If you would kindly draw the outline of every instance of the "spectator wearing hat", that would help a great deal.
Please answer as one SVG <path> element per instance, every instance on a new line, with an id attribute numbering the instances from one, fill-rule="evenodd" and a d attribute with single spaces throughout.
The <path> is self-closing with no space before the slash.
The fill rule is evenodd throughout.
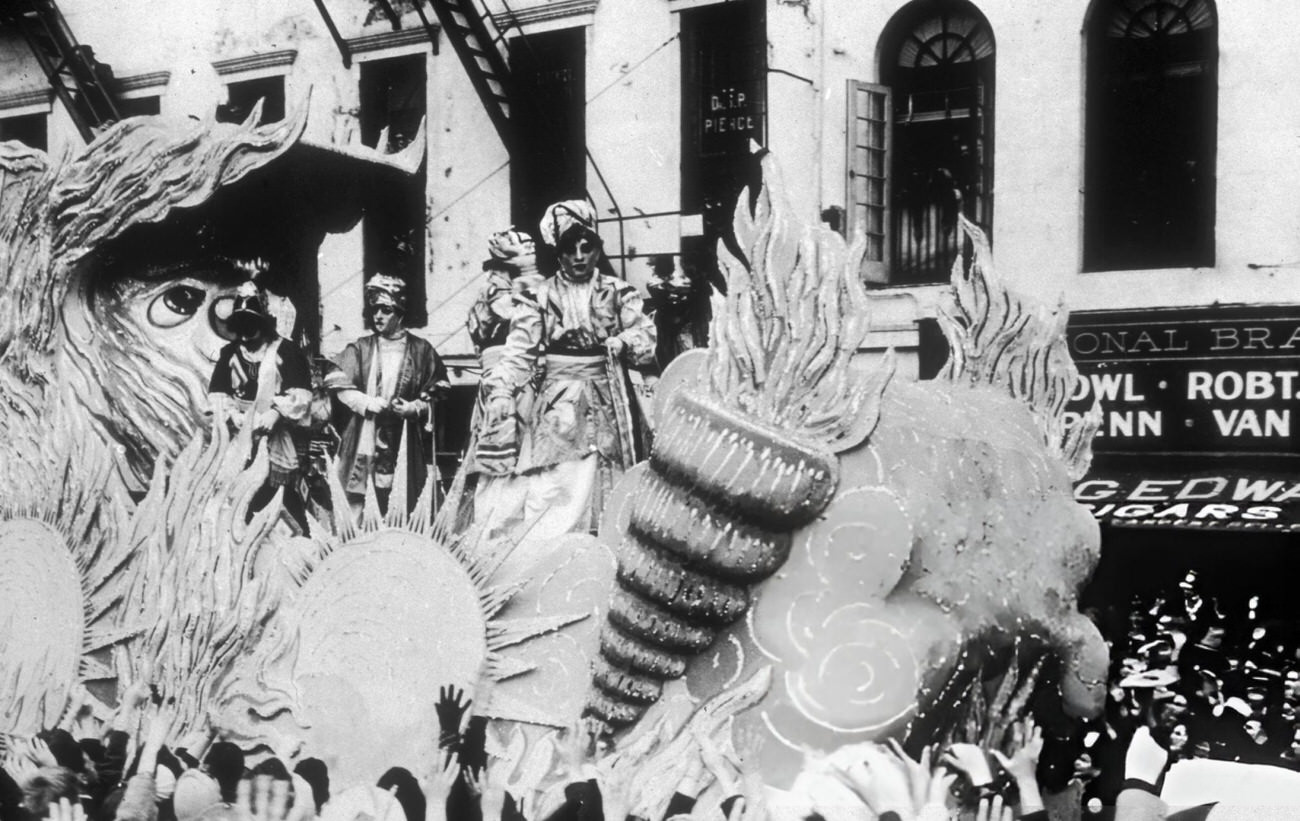
<path id="1" fill-rule="evenodd" d="M 312 398 L 311 372 L 308 361 L 298 346 L 278 335 L 275 319 L 268 310 L 266 293 L 250 279 L 239 286 L 226 326 L 235 339 L 221 349 L 209 385 L 209 398 L 217 418 L 243 425 L 249 413 L 257 441 L 265 440 L 269 462 L 268 480 L 250 501 L 249 518 L 268 503 L 278 488 L 284 488 L 283 506 L 300 532 L 307 529 L 302 482 L 302 454 L 291 427 L 308 416 Z M 269 361 L 274 367 L 262 367 Z"/>
<path id="2" fill-rule="evenodd" d="M 387 509 L 402 443 L 405 439 L 408 498 L 401 502 L 413 507 L 429 477 L 435 437 L 435 403 L 450 390 L 446 367 L 432 345 L 403 327 L 407 304 L 405 282 L 380 273 L 366 283 L 364 317 L 372 332 L 349 344 L 337 359 L 338 370 L 325 375 L 325 384 L 351 413 L 343 432 L 337 458 L 340 479 L 355 513 L 360 513 L 368 486 L 373 483 L 381 509 Z"/>

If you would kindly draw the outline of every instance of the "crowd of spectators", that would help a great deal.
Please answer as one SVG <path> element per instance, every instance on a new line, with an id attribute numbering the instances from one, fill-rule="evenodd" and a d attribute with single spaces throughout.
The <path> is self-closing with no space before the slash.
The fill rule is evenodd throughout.
<path id="1" fill-rule="evenodd" d="M 1204 582 L 1193 569 L 1173 588 L 1139 597 L 1133 602 L 1119 640 L 1112 642 L 1112 676 L 1107 719 L 1112 730 L 1125 739 L 1139 726 L 1150 726 L 1155 737 L 1177 759 L 1200 758 L 1300 768 L 1300 739 L 1296 719 L 1300 706 L 1300 648 L 1293 621 L 1270 618 L 1259 596 L 1248 596 L 1242 602 L 1223 603 L 1204 589 Z"/>
<path id="2" fill-rule="evenodd" d="M 553 775 L 542 787 L 511 779 L 517 763 L 501 750 L 490 754 L 488 721 L 473 715 L 462 695 L 444 687 L 437 707 L 442 730 L 437 758 L 411 770 L 393 766 L 372 785 L 338 785 L 321 759 L 303 756 L 289 763 L 274 757 L 249 756 L 237 745 L 196 731 L 166 746 L 174 716 L 145 686 L 132 686 L 123 693 L 119 708 L 102 724 L 76 698 L 60 726 L 26 740 L 7 736 L 0 774 L 0 818 L 27 821 L 300 821 L 317 817 L 329 821 L 627 821 L 755 821 L 765 818 L 816 821 L 880 818 L 886 821 L 1013 821 L 1084 817 L 1080 790 L 1069 791 L 1075 807 L 1045 795 L 1037 779 L 1045 735 L 1030 716 L 1010 723 L 989 743 L 950 742 L 925 748 L 914 759 L 898 742 L 850 744 L 827 755 L 809 756 L 788 790 L 765 786 L 757 773 L 752 739 L 733 746 L 730 732 L 717 739 L 697 734 L 658 803 L 638 798 L 633 783 L 655 776 L 606 765 L 617 758 L 586 723 L 565 732 Z M 1167 817 L 1157 794 L 1165 768 L 1180 754 L 1157 743 L 1145 725 L 1132 734 L 1122 766 L 1123 788 L 1106 814 L 1122 821 L 1140 821 Z M 635 749 L 621 754 L 636 761 Z"/>
<path id="3" fill-rule="evenodd" d="M 1104 716 L 1063 734 L 1050 720 L 1047 732 L 1032 718 L 1045 690 L 1036 680 L 1040 662 L 1029 677 L 1003 676 L 997 693 L 980 696 L 999 679 L 974 681 L 961 709 L 982 714 L 953 722 L 969 729 L 942 734 L 943 742 L 908 753 L 898 742 L 849 744 L 827 755 L 810 754 L 783 789 L 764 783 L 757 770 L 759 740 L 751 733 L 690 734 L 689 752 L 666 773 L 637 772 L 636 766 L 664 766 L 630 748 L 612 752 L 588 722 L 561 734 L 549 774 L 538 784 L 519 777 L 518 751 L 507 747 L 461 693 L 445 687 L 436 704 L 441 730 L 436 761 L 399 763 L 370 785 L 332 783 L 328 765 L 309 750 L 287 762 L 196 731 L 177 739 L 169 706 L 143 683 L 125 688 L 112 715 L 96 714 L 84 689 L 78 689 L 60 725 L 27 739 L 0 734 L 0 821 L 214 821 L 218 819 L 362 821 L 728 821 L 843 821 L 878 818 L 888 821 L 977 821 L 1188 818 L 1223 817 L 1226 806 L 1170 815 L 1157 796 L 1167 767 L 1181 760 L 1202 759 L 1300 769 L 1300 736 L 1294 719 L 1300 707 L 1300 664 L 1290 622 L 1263 618 L 1258 597 L 1243 600 L 1246 612 L 1236 614 L 1205 593 L 1195 571 L 1174 588 L 1138 599 L 1126 610 L 1095 615 L 1123 625 L 1112 634 L 1113 672 Z M 647 800 L 646 779 L 657 778 L 659 800 Z"/>

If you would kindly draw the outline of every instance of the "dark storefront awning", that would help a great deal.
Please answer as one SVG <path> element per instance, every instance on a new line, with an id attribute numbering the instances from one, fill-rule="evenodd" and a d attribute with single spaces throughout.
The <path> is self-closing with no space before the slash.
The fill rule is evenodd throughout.
<path id="1" fill-rule="evenodd" d="M 1109 455 L 1097 458 L 1091 471 L 1075 487 L 1075 499 L 1090 509 L 1099 522 L 1122 527 L 1218 529 L 1281 532 L 1300 532 L 1300 461 L 1285 459 L 1272 460 L 1208 455 L 1196 459 L 1188 458 Z"/>

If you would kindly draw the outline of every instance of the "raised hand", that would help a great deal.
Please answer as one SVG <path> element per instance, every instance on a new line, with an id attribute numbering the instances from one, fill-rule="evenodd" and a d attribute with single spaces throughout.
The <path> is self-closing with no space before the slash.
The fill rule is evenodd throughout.
<path id="1" fill-rule="evenodd" d="M 839 763 L 832 764 L 832 771 L 842 782 L 856 793 L 877 816 L 892 811 L 904 819 L 915 817 L 910 783 L 907 774 L 900 763 L 894 757 L 875 745 L 868 745 L 862 751 L 863 760 L 846 765 Z"/>
<path id="2" fill-rule="evenodd" d="M 890 739 L 888 743 L 889 748 L 898 764 L 906 774 L 911 790 L 912 806 L 918 810 L 926 803 L 932 778 L 932 772 L 931 761 L 932 751 L 930 747 L 924 748 L 919 762 L 911 758 L 896 739 Z"/>
<path id="3" fill-rule="evenodd" d="M 1012 751 L 1009 756 L 995 749 L 990 752 L 1018 783 L 1036 781 L 1036 770 L 1043 746 L 1042 732 L 1031 717 L 1012 725 Z"/>
<path id="4" fill-rule="evenodd" d="M 510 764 L 499 759 L 489 758 L 487 765 L 476 775 L 470 767 L 463 768 L 462 773 L 471 793 L 478 798 L 482 819 L 500 819 L 504 808 L 506 788 L 506 774 Z"/>
<path id="5" fill-rule="evenodd" d="M 461 733 L 463 720 L 466 712 L 473 702 L 464 698 L 464 690 L 445 685 L 439 688 L 439 698 L 435 706 L 440 728 L 439 746 L 443 748 L 453 748 Z"/>
<path id="6" fill-rule="evenodd" d="M 974 821 L 1014 821 L 1015 813 L 1012 807 L 1005 804 L 1001 795 L 995 795 L 990 798 L 981 798 L 976 812 Z"/>
<path id="7" fill-rule="evenodd" d="M 20 784 L 26 781 L 37 773 L 38 766 L 30 754 L 30 740 L 21 740 L 15 737 L 10 737 L 6 756 L 3 762 L 3 768 L 14 780 Z"/>
<path id="8" fill-rule="evenodd" d="M 289 806 L 291 781 L 273 779 L 270 775 L 260 775 L 253 778 L 243 778 L 237 787 L 236 804 L 244 818 L 254 821 L 297 821 L 308 816 L 314 805 L 310 797 L 305 796 L 295 801 L 294 806 Z"/>
<path id="9" fill-rule="evenodd" d="M 426 821 L 445 821 L 447 799 L 460 773 L 459 765 L 454 754 L 448 752 L 441 754 L 441 764 L 435 762 L 422 777 L 417 778 L 420 787 L 426 798 Z"/>
<path id="10" fill-rule="evenodd" d="M 937 806 L 945 806 L 952 789 L 958 778 L 956 774 L 942 767 L 938 767 L 932 773 L 925 800 L 926 805 Z"/>
<path id="11" fill-rule="evenodd" d="M 140 757 L 137 769 L 141 772 L 153 773 L 156 768 L 157 757 L 175 718 L 175 709 L 161 707 L 157 705 L 149 705 L 142 717 L 141 734 L 137 740 L 139 744 L 135 753 Z"/>
<path id="12" fill-rule="evenodd" d="M 992 783 L 993 779 L 989 765 L 983 749 L 977 745 L 966 743 L 957 743 L 951 745 L 943 757 L 943 761 L 961 772 L 974 787 L 979 787 Z"/>
<path id="13" fill-rule="evenodd" d="M 152 672 L 152 666 L 147 660 L 141 663 L 140 675 L 126 687 L 119 696 L 117 712 L 112 723 L 112 729 L 124 732 L 130 732 L 134 725 L 138 709 L 147 702 L 151 694 Z"/>
<path id="14" fill-rule="evenodd" d="M 51 821 L 86 821 L 86 815 L 80 803 L 72 803 L 66 798 L 61 798 L 57 804 L 51 804 L 47 818 Z"/>
<path id="15" fill-rule="evenodd" d="M 185 750 L 197 760 L 202 761 L 208 748 L 215 738 L 215 729 L 206 715 L 200 724 L 180 739 L 177 743 L 177 748 Z"/>
<path id="16" fill-rule="evenodd" d="M 38 768 L 49 768 L 59 766 L 57 759 L 52 752 L 47 742 L 39 737 L 33 737 L 28 741 L 26 754 L 30 761 Z"/>
<path id="17" fill-rule="evenodd" d="M 90 694 L 84 685 L 78 684 L 73 689 L 69 697 L 68 703 L 63 716 L 58 726 L 71 733 L 86 707 Z"/>
<path id="18" fill-rule="evenodd" d="M 1032 718 L 1028 717 L 1012 726 L 1012 740 L 1013 752 L 1008 756 L 995 749 L 990 752 L 1016 781 L 1020 796 L 1020 813 L 1024 814 L 1043 809 L 1043 801 L 1036 776 L 1037 768 L 1043 745 L 1043 738 L 1041 730 Z"/>

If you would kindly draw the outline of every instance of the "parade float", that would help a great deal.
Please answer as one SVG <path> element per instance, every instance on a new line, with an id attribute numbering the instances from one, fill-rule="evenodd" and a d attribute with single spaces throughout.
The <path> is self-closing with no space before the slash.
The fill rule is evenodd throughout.
<path id="1" fill-rule="evenodd" d="M 302 120 L 243 125 L 139 117 L 110 128 L 77 157 L 57 157 L 0 143 L 0 224 L 6 285 L 0 300 L 0 626 L 0 733 L 23 737 L 57 721 L 83 684 L 96 705 L 110 706 L 128 683 L 147 679 L 179 712 L 173 739 L 206 725 L 255 753 L 325 758 L 340 782 L 371 780 L 394 762 L 417 767 L 437 750 L 439 688 L 462 688 L 493 731 L 517 789 L 540 790 L 559 778 L 560 732 L 582 719 L 607 742 L 599 764 L 609 773 L 667 773 L 702 736 L 733 747 L 738 734 L 768 783 L 781 787 L 805 756 L 942 723 L 944 699 L 973 684 L 966 666 L 1031 638 L 1067 713 L 1089 717 L 1101 709 L 1108 659 L 1100 634 L 1077 609 L 1077 593 L 1099 559 L 1098 526 L 1071 497 L 1071 483 L 1087 470 L 1094 419 L 1062 413 L 1078 377 L 1062 341 L 1066 314 L 1021 300 L 996 276 L 985 237 L 962 221 L 970 254 L 954 261 L 952 291 L 940 320 L 952 353 L 939 379 L 913 383 L 894 374 L 893 359 L 858 355 L 873 309 L 857 273 L 863 250 L 823 226 L 806 226 L 787 210 L 772 158 L 764 159 L 764 188 L 739 198 L 734 232 L 742 257 L 720 249 L 730 291 L 714 308 L 711 347 L 680 357 L 661 380 L 652 410 L 657 436 L 652 457 L 623 478 L 597 535 L 571 534 L 525 571 L 506 564 L 512 545 L 441 521 L 431 486 L 412 510 L 380 510 L 372 491 L 357 522 L 335 483 L 333 511 L 295 535 L 272 505 L 250 516 L 249 499 L 269 469 L 252 433 L 209 424 L 202 399 L 218 341 L 211 305 L 230 284 L 229 259 L 298 252 L 358 217 L 347 196 L 304 198 L 304 178 L 359 168 L 409 174 L 420 159 L 324 149 L 304 141 Z M 295 216 L 302 230 L 242 238 L 266 191 L 279 191 L 278 204 L 327 201 L 331 207 Z M 638 801 L 667 802 L 670 778 L 638 780 Z M 294 278 L 267 286 L 293 298 Z M 393 498 L 406 498 L 400 469 Z"/>

